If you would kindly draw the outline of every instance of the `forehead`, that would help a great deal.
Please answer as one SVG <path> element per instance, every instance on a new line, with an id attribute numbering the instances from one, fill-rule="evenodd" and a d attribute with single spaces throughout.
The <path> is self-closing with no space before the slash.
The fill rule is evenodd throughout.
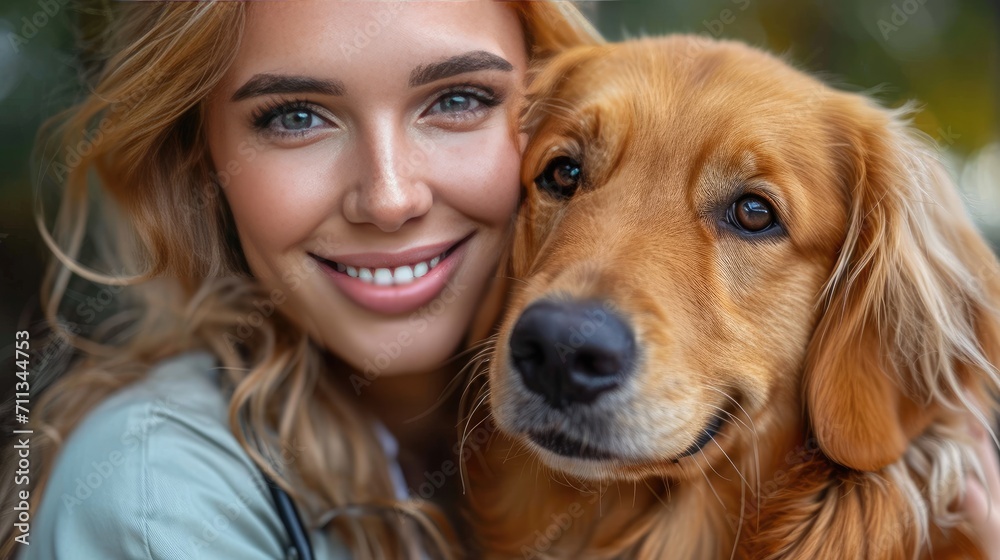
<path id="1" fill-rule="evenodd" d="M 664 40 L 636 41 L 610 47 L 574 69 L 562 94 L 577 111 L 579 122 L 595 123 L 599 133 L 608 134 L 623 121 L 630 124 L 633 149 L 659 149 L 664 158 L 684 156 L 704 160 L 716 155 L 724 155 L 735 163 L 745 163 L 751 155 L 763 168 L 783 161 L 795 168 L 808 167 L 810 160 L 826 155 L 823 149 L 837 118 L 827 103 L 836 93 L 820 82 L 768 54 L 737 43 L 707 43 L 692 36 Z"/>
<path id="2" fill-rule="evenodd" d="M 601 116 L 625 107 L 636 121 L 650 125 L 668 123 L 676 132 L 671 138 L 687 142 L 693 136 L 719 135 L 718 141 L 757 135 L 766 135 L 771 131 L 798 131 L 823 124 L 825 102 L 833 92 L 821 82 L 793 68 L 773 56 L 738 43 L 716 42 L 707 43 L 695 37 L 678 37 L 666 39 L 651 39 L 608 46 L 572 69 L 560 94 L 588 120 L 604 120 Z M 635 130 L 639 134 L 655 131 L 655 127 L 645 126 Z"/>
<path id="3" fill-rule="evenodd" d="M 829 100 L 838 94 L 810 76 L 797 71 L 775 57 L 738 44 L 709 42 L 683 37 L 664 40 L 643 40 L 608 46 L 569 70 L 554 100 L 542 101 L 553 108 L 532 152 L 543 162 L 550 142 L 580 144 L 586 172 L 609 197 L 638 193 L 644 200 L 683 200 L 696 214 L 715 207 L 749 187 L 765 187 L 774 197 L 787 222 L 797 225 L 817 214 L 840 214 L 836 208 L 844 204 L 837 129 L 844 124 Z"/>
<path id="4" fill-rule="evenodd" d="M 483 50 L 503 56 L 517 68 L 524 68 L 526 56 L 523 32 L 516 14 L 501 2 L 489 1 L 425 2 L 345 2 L 325 0 L 249 2 L 249 14 L 243 40 L 234 65 L 237 73 L 249 75 L 255 72 L 283 71 L 335 73 L 346 80 L 354 69 L 359 76 L 390 72 L 403 65 L 408 70 L 416 63 L 469 51 Z"/>

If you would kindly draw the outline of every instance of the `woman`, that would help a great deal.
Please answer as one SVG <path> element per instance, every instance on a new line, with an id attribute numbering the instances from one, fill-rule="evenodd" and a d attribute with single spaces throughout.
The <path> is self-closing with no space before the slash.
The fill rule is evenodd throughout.
<path id="1" fill-rule="evenodd" d="M 489 297 L 519 197 L 519 137 L 514 128 L 530 59 L 599 37 L 571 6 L 537 2 L 348 3 L 317 1 L 291 3 L 126 3 L 96 50 L 99 62 L 88 96 L 63 117 L 50 167 L 61 189 L 61 207 L 49 245 L 58 257 L 45 287 L 51 324 L 71 320 L 84 333 L 72 339 L 84 356 L 33 409 L 31 543 L 19 551 L 20 558 L 283 558 L 290 541 L 262 472 L 295 497 L 317 557 L 390 557 L 422 549 L 447 555 L 457 550 L 456 399 L 436 403 L 465 360 L 448 360 L 461 348 L 480 304 Z M 95 244 L 83 225 L 86 183 L 96 174 L 103 202 L 99 224 L 118 246 Z M 65 300 L 72 274 L 104 286 L 101 293 L 78 305 Z M 4 557 L 13 549 L 17 531 L 6 539 Z"/>

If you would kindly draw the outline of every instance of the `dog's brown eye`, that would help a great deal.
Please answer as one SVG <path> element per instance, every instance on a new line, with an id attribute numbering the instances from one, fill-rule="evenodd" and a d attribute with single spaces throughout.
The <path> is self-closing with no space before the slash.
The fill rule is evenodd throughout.
<path id="1" fill-rule="evenodd" d="M 574 194 L 582 179 L 582 168 L 580 164 L 568 156 L 561 156 L 553 159 L 549 162 L 544 170 L 535 180 L 536 185 L 550 194 L 558 198 L 569 198 Z"/>
<path id="2" fill-rule="evenodd" d="M 774 224 L 774 212 L 770 205 L 761 197 L 753 195 L 747 195 L 736 201 L 730 211 L 730 218 L 732 225 L 751 233 L 764 231 Z"/>

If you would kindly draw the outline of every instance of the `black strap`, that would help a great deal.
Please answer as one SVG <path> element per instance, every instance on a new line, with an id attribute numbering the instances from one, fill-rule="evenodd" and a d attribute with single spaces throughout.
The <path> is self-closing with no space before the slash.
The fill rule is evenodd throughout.
<path id="1" fill-rule="evenodd" d="M 263 471 L 259 470 L 269 490 L 276 507 L 277 512 L 289 538 L 291 545 L 288 556 L 297 560 L 315 560 L 314 554 L 308 534 L 295 503 L 289 495 Z M 240 415 L 240 425 L 249 439 L 256 443 L 258 450 L 262 448 L 257 436 L 245 418 L 247 411 L 244 407 Z M 232 398 L 232 387 L 224 387 L 224 391 Z M 222 380 L 221 374 L 218 380 Z"/>
<path id="2" fill-rule="evenodd" d="M 296 560 L 315 560 L 309 537 L 296 506 L 290 496 L 266 474 L 261 472 L 267 484 L 276 505 L 277 511 L 291 542 L 291 551 L 296 554 Z"/>

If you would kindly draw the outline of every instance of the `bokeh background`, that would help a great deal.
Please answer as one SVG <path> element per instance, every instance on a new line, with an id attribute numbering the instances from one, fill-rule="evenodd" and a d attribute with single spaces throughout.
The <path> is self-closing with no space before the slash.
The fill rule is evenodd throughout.
<path id="1" fill-rule="evenodd" d="M 924 107 L 914 122 L 936 142 L 958 182 L 971 212 L 996 247 L 1000 247 L 1000 117 L 998 102 L 1000 95 L 1000 6 L 992 0 L 611 0 L 579 4 L 609 39 L 678 32 L 737 39 L 784 54 L 800 68 L 859 91 L 872 93 L 891 107 L 916 99 Z M 47 252 L 34 226 L 32 214 L 33 177 L 37 172 L 29 162 L 35 134 L 41 122 L 81 94 L 74 24 L 81 17 L 99 20 L 106 2 L 88 2 L 86 11 L 70 0 L 3 0 L 0 4 L 0 364 L 11 364 L 15 329 L 37 318 L 37 292 Z"/>

